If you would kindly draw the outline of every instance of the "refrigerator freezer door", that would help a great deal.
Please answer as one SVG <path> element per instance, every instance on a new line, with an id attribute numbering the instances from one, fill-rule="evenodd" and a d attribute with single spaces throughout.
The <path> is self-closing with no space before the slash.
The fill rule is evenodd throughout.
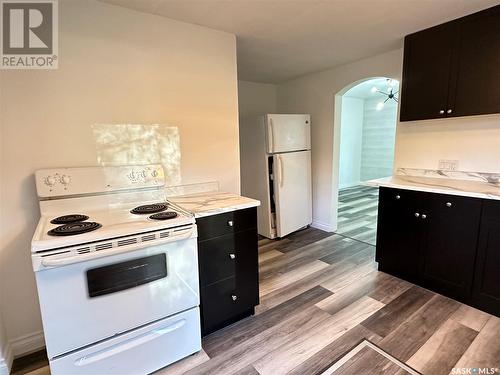
<path id="1" fill-rule="evenodd" d="M 306 150 L 310 150 L 310 115 L 279 114 L 270 114 L 266 116 L 267 152 L 271 154 L 277 153 Z"/>
<path id="2" fill-rule="evenodd" d="M 310 151 L 303 151 L 274 155 L 273 159 L 275 174 L 274 185 L 276 209 L 276 220 L 277 236 L 282 237 L 312 223 L 311 172 L 311 162 Z"/>

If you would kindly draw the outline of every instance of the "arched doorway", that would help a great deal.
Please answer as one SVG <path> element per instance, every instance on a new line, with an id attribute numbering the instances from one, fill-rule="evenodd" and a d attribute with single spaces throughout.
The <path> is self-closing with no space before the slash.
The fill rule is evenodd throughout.
<path id="1" fill-rule="evenodd" d="M 399 89 L 399 81 L 384 77 L 378 77 L 357 82 L 342 91 L 336 98 L 336 113 L 339 108 L 340 115 L 337 119 L 340 125 L 339 142 L 335 142 L 334 149 L 334 154 L 338 155 L 337 162 L 338 177 L 334 184 L 334 193 L 337 199 L 337 233 L 350 238 L 375 245 L 378 201 L 378 189 L 364 185 L 364 181 L 390 176 L 393 170 L 394 150 L 398 105 Z"/>

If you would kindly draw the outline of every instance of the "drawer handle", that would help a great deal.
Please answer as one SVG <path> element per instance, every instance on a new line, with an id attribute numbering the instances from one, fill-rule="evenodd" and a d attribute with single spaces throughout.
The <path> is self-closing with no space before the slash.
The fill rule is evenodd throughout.
<path id="1" fill-rule="evenodd" d="M 447 207 L 451 207 L 452 205 L 452 203 L 451 202 L 447 202 L 446 205 Z"/>
<path id="2" fill-rule="evenodd" d="M 231 295 L 232 300 L 235 301 L 237 300 L 237 296 L 233 294 L 234 295 Z"/>
<path id="3" fill-rule="evenodd" d="M 395 199 L 396 197 L 396 200 L 399 200 L 401 198 L 400 195 L 396 195 Z"/>
<path id="4" fill-rule="evenodd" d="M 230 259 L 234 260 L 236 257 L 237 256 L 233 253 L 230 253 L 229 255 Z"/>
<path id="5" fill-rule="evenodd" d="M 227 222 L 228 226 L 233 227 L 234 223 L 231 219 L 230 221 Z"/>

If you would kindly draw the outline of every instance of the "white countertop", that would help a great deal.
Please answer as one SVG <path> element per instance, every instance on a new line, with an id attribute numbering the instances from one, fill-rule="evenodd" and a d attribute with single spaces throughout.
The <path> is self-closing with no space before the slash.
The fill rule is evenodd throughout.
<path id="1" fill-rule="evenodd" d="M 492 183 L 476 181 L 452 179 L 448 178 L 438 178 L 414 176 L 402 175 L 394 175 L 392 176 L 368 181 L 363 184 L 370 186 L 388 187 L 395 188 L 447 194 L 481 198 L 500 200 L 500 185 L 497 183 Z"/>
<path id="2" fill-rule="evenodd" d="M 186 210 L 194 214 L 196 218 L 227 212 L 258 206 L 260 205 L 260 201 L 230 193 L 224 192 L 206 192 L 180 196 L 169 197 L 169 200 Z"/>

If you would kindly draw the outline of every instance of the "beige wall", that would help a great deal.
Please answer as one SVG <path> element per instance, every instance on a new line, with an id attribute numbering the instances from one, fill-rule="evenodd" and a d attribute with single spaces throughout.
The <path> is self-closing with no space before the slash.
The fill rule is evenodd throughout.
<path id="1" fill-rule="evenodd" d="M 338 179 L 338 146 L 340 130 L 339 124 L 340 112 L 334 110 L 340 103 L 339 93 L 343 93 L 356 82 L 371 77 L 388 77 L 400 80 L 402 71 L 402 50 L 397 50 L 379 55 L 329 70 L 304 76 L 288 82 L 278 85 L 278 108 L 279 112 L 300 113 L 310 113 L 312 117 L 313 211 L 314 225 L 325 230 L 336 230 L 337 189 Z M 403 123 L 398 123 L 396 135 L 395 168 L 403 167 L 438 169 L 438 159 L 448 159 L 459 160 L 459 169 L 465 171 L 500 172 L 500 115 L 495 115 Z"/>
<path id="2" fill-rule="evenodd" d="M 333 186 L 338 184 L 338 147 L 336 155 L 334 155 L 334 141 L 338 146 L 340 139 L 339 127 L 334 127 L 335 117 L 340 123 L 340 111 L 334 111 L 335 95 L 340 92 L 344 93 L 356 82 L 375 77 L 390 77 L 400 80 L 402 51 L 398 50 L 328 70 L 304 76 L 288 82 L 278 85 L 278 110 L 282 113 L 311 113 L 312 145 L 313 212 L 313 225 L 324 230 L 336 230 L 336 223 L 337 195 L 334 191 Z"/>
<path id="3" fill-rule="evenodd" d="M 248 119 L 269 113 L 275 113 L 277 110 L 277 86 L 273 84 L 259 83 L 239 80 L 238 83 L 239 115 L 240 121 L 243 120 Z"/>
<path id="4" fill-rule="evenodd" d="M 223 191 L 239 192 L 238 116 L 235 36 L 212 30 L 89 0 L 59 1 L 60 37 L 59 69 L 54 71 L 2 71 L 0 78 L 3 134 L 1 140 L 2 165 L 5 169 L 1 179 L 2 199 L 1 249 L 4 263 L 0 282 L 4 298 L 3 312 L 8 336 L 16 352 L 24 351 L 40 338 L 41 322 L 30 257 L 30 240 L 39 217 L 33 173 L 37 168 L 97 165 L 98 147 L 92 125 L 96 123 L 115 124 L 144 124 L 159 123 L 177 127 L 180 137 L 180 176 L 183 183 L 219 180 Z M 129 163 L 138 161 L 131 157 Z M 140 163 L 145 160 L 139 155 Z"/>
<path id="5" fill-rule="evenodd" d="M 449 119 L 426 121 L 405 122 L 398 125 L 397 132 L 395 158 L 395 167 L 402 167 L 432 169 L 438 169 L 438 161 L 442 159 L 459 161 L 459 170 L 466 171 L 500 173 L 500 114 L 490 116 L 478 116 Z"/>
<path id="6" fill-rule="evenodd" d="M 253 134 L 253 128 L 258 125 L 257 117 L 269 113 L 277 113 L 277 86 L 273 84 L 269 84 L 244 81 L 238 81 L 238 103 L 239 113 L 240 145 L 241 155 L 252 155 L 253 142 L 250 141 L 248 137 Z M 253 158 L 248 158 L 240 157 L 241 173 L 241 185 L 243 194 L 248 194 L 250 187 L 254 186 L 255 175 L 254 174 L 254 165 L 257 161 L 254 162 Z M 245 166 L 244 162 L 249 162 L 252 164 Z"/>
<path id="7" fill-rule="evenodd" d="M 10 359 L 9 347 L 5 330 L 4 320 L 2 314 L 2 309 L 4 299 L 3 295 L 2 276 L 4 273 L 5 262 L 3 260 L 3 256 L 2 252 L 4 241 L 3 232 L 1 232 L 0 239 L 0 375 L 9 375 Z M 4 221 L 2 213 L 4 212 L 5 208 L 3 204 L 2 195 L 3 186 L 2 181 L 4 181 L 4 168 L 3 155 L 2 148 L 3 150 L 2 140 L 4 139 L 3 134 L 3 124 L 1 115 L 3 108 L 1 101 L 0 102 L 0 232 L 4 226 Z M 1 98 L 2 86 L 0 80 L 0 96 Z"/>

